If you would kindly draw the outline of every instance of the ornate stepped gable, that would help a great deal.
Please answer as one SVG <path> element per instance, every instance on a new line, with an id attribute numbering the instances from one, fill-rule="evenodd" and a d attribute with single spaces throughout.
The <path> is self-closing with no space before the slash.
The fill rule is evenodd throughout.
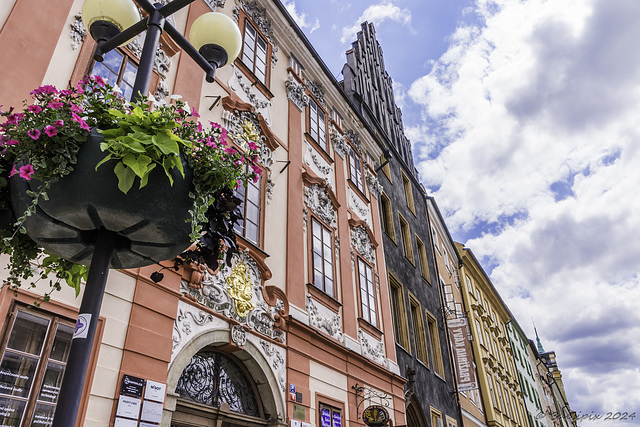
<path id="1" fill-rule="evenodd" d="M 392 79 L 385 70 L 382 50 L 375 36 L 374 24 L 365 22 L 362 26 L 362 30 L 357 35 L 357 41 L 353 42 L 352 47 L 347 53 L 347 63 L 343 69 L 344 78 L 343 87 L 350 96 L 359 103 L 364 116 L 377 126 L 388 142 L 394 146 L 408 167 L 413 165 L 413 160 L 410 142 L 404 134 L 401 111 L 395 104 Z"/>

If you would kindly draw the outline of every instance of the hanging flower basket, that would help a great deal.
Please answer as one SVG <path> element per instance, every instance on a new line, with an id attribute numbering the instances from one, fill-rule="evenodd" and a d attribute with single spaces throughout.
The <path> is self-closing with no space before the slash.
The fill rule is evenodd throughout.
<path id="1" fill-rule="evenodd" d="M 104 229 L 117 233 L 116 245 L 111 264 L 112 268 L 129 268 L 148 265 L 179 256 L 176 266 L 182 262 L 201 262 L 215 268 L 223 247 L 236 247 L 233 226 L 239 215 L 235 211 L 240 201 L 233 196 L 233 188 L 257 177 L 259 169 L 256 165 L 258 146 L 252 141 L 244 141 L 237 149 L 228 143 L 226 130 L 213 122 L 207 129 L 196 119 L 200 116 L 177 98 L 172 104 L 156 104 L 152 109 L 147 99 L 130 104 L 99 77 L 90 77 L 74 88 L 59 90 L 52 86 L 42 86 L 32 92 L 35 102 L 15 114 L 12 109 L 1 113 L 7 120 L 0 125 L 0 233 L 3 253 L 10 255 L 8 282 L 16 288 L 26 280 L 36 278 L 31 284 L 50 273 L 56 276 L 51 285 L 57 290 L 61 279 L 78 289 L 93 255 L 98 229 Z M 42 268 L 36 275 L 32 268 L 33 263 Z M 195 241 L 196 246 L 183 253 Z"/>

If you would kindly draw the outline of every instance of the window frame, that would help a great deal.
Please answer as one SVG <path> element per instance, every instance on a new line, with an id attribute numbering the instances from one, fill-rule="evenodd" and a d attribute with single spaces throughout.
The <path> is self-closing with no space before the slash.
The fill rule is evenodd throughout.
<path id="1" fill-rule="evenodd" d="M 389 159 L 388 161 L 384 156 L 385 155 L 381 155 L 379 160 L 379 164 L 382 165 L 381 168 L 382 171 L 391 185 L 393 185 L 389 163 Z"/>
<path id="2" fill-rule="evenodd" d="M 386 235 L 391 239 L 393 243 L 397 246 L 395 230 L 394 222 L 393 207 L 390 198 L 383 191 L 380 196 L 381 213 L 383 225 L 384 230 Z"/>
<path id="3" fill-rule="evenodd" d="M 348 155 L 348 179 L 355 188 L 364 196 L 365 192 L 364 167 L 364 163 L 362 157 L 350 143 L 350 151 Z"/>
<path id="4" fill-rule="evenodd" d="M 404 255 L 407 260 L 413 265 L 415 266 L 412 243 L 411 238 L 411 234 L 410 227 L 408 221 L 404 218 L 400 212 L 398 212 L 399 219 L 400 223 L 401 235 L 403 245 Z"/>
<path id="5" fill-rule="evenodd" d="M 420 362 L 424 363 L 427 367 L 431 367 L 430 364 L 431 361 L 429 357 L 424 320 L 422 313 L 422 309 L 420 301 L 409 291 L 409 299 L 410 311 L 412 322 L 414 341 L 416 352 L 416 357 Z"/>
<path id="6" fill-rule="evenodd" d="M 375 281 L 375 274 L 373 266 L 361 257 L 359 255 L 356 259 L 356 268 L 355 272 L 357 280 L 359 293 L 358 294 L 360 319 L 377 329 L 379 325 L 376 288 Z M 363 296 L 362 277 L 364 277 L 366 282 L 365 292 L 368 298 L 366 303 L 367 313 L 367 317 L 365 317 L 365 303 L 363 300 Z M 371 275 L 371 281 L 367 281 L 367 275 L 361 273 L 361 267 L 365 268 L 366 272 L 370 271 Z M 371 298 L 373 298 L 373 307 L 370 306 Z"/>
<path id="7" fill-rule="evenodd" d="M 422 278 L 430 284 L 429 277 L 428 260 L 426 252 L 426 248 L 424 244 L 417 234 L 415 235 L 418 252 L 418 257 Z"/>
<path id="8" fill-rule="evenodd" d="M 441 250 L 439 246 L 439 237 L 437 232 L 433 224 L 430 225 L 433 243 L 434 246 L 439 255 L 441 255 Z"/>
<path id="9" fill-rule="evenodd" d="M 309 275 L 310 279 L 309 282 L 313 287 L 334 300 L 336 300 L 337 291 L 336 278 L 336 272 L 335 253 L 334 242 L 335 238 L 334 233 L 334 229 L 326 224 L 319 218 L 312 214 L 310 214 L 310 227 L 311 229 L 309 235 Z M 326 276 L 324 268 L 327 262 L 324 256 L 324 250 L 321 255 L 322 262 L 323 286 L 322 288 L 316 285 L 315 280 L 315 258 L 314 241 L 315 237 L 314 232 L 314 223 L 321 227 L 322 234 L 321 245 L 330 247 L 330 255 L 328 260 L 331 265 L 331 270 L 332 288 L 330 294 L 326 288 Z M 329 233 L 330 245 L 324 245 L 325 232 Z"/>
<path id="10" fill-rule="evenodd" d="M 437 420 L 439 419 L 440 421 L 440 425 L 439 427 L 444 427 L 442 415 L 442 413 L 438 410 L 431 406 L 430 409 L 430 417 L 431 427 L 438 427 Z"/>
<path id="11" fill-rule="evenodd" d="M 405 196 L 405 200 L 406 204 L 415 217 L 416 213 L 412 189 L 412 185 L 411 181 L 405 173 L 401 170 L 401 175 L 403 183 L 403 187 Z"/>
<path id="12" fill-rule="evenodd" d="M 315 400 L 317 411 L 317 425 L 318 427 L 322 426 L 322 418 L 321 420 L 322 412 L 322 408 L 326 408 L 330 410 L 331 417 L 331 421 L 330 423 L 331 427 L 335 427 L 333 416 L 334 412 L 339 412 L 341 415 L 341 424 L 343 427 L 347 424 L 347 420 L 345 414 L 345 406 L 344 402 L 335 399 L 326 395 L 318 393 L 315 393 Z"/>
<path id="13" fill-rule="evenodd" d="M 261 31 L 256 23 L 241 10 L 241 16 L 239 28 L 241 28 L 242 42 L 242 48 L 235 62 L 242 64 L 243 68 L 255 79 L 254 84 L 258 85 L 259 88 L 264 88 L 268 92 L 270 87 L 271 67 L 271 58 L 273 47 L 269 41 L 268 37 Z M 263 40 L 266 46 L 264 60 L 265 70 L 264 82 L 259 76 L 256 72 L 256 61 L 258 42 L 259 39 Z M 249 46 L 246 42 L 247 26 L 249 26 L 255 33 L 255 39 L 253 42 L 253 57 L 252 62 L 248 63 L 245 60 L 245 46 Z"/>
<path id="14" fill-rule="evenodd" d="M 427 319 L 427 326 L 429 333 L 433 357 L 433 366 L 434 372 L 444 380 L 445 376 L 444 367 L 444 362 L 442 352 L 442 348 L 440 343 L 439 330 L 437 321 L 436 317 L 427 310 L 425 310 L 426 315 Z"/>
<path id="15" fill-rule="evenodd" d="M 51 406 L 51 402 L 42 401 L 38 399 L 44 385 L 45 375 L 50 363 L 67 367 L 69 354 L 66 355 L 67 361 L 50 359 L 59 325 L 65 325 L 70 329 L 72 335 L 75 328 L 75 321 L 59 314 L 42 310 L 29 310 L 24 304 L 14 303 L 6 322 L 4 328 L 0 350 L 0 364 L 4 360 L 7 350 L 18 355 L 22 355 L 37 360 L 29 390 L 26 398 L 3 393 L 1 398 L 21 401 L 25 402 L 24 408 L 20 421 L 20 426 L 28 421 L 28 425 L 32 424 L 36 411 L 36 407 L 39 402 Z M 39 355 L 8 348 L 9 341 L 19 312 L 47 320 L 47 325 Z M 92 359 L 95 348 L 95 344 L 92 349 Z M 53 407 L 54 412 L 57 405 L 57 398 L 56 403 Z M 71 340 L 69 340 L 69 349 L 71 344 Z M 62 381 L 62 375 L 59 380 Z"/>
<path id="16" fill-rule="evenodd" d="M 264 227 L 265 205 L 265 201 L 266 193 L 265 189 L 266 183 L 264 178 L 266 175 L 265 169 L 261 168 L 262 172 L 259 177 L 259 180 L 257 184 L 258 192 L 258 222 L 256 225 L 258 229 L 257 241 L 255 242 L 246 237 L 247 207 L 246 203 L 248 196 L 248 192 L 245 187 L 245 193 L 242 199 L 242 204 L 238 207 L 242 207 L 242 234 L 238 233 L 234 226 L 234 233 L 248 243 L 258 248 L 263 248 L 264 238 Z M 238 196 L 237 189 L 233 191 L 237 198 Z M 249 184 L 253 186 L 253 182 Z"/>
<path id="17" fill-rule="evenodd" d="M 404 288 L 401 282 L 390 272 L 388 272 L 388 282 L 390 290 L 390 302 L 392 314 L 392 320 L 394 331 L 394 339 L 397 345 L 399 345 L 411 355 L 411 348 L 409 335 L 407 314 L 405 301 L 404 298 Z"/>
<path id="18" fill-rule="evenodd" d="M 327 140 L 328 132 L 328 114 L 320 104 L 320 103 L 316 101 L 312 94 L 309 93 L 309 103 L 307 107 L 306 122 L 307 135 L 314 145 L 321 149 L 321 152 L 324 156 L 329 157 L 329 145 Z M 320 127 L 320 117 L 322 114 L 324 126 Z M 314 122 L 313 117 L 315 117 L 315 128 L 314 126 Z M 320 138 L 322 132 L 323 139 Z"/>

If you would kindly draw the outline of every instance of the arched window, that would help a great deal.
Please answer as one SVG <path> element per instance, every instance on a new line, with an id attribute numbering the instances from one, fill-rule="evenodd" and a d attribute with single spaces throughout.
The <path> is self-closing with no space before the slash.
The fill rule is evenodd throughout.
<path id="1" fill-rule="evenodd" d="M 261 402 L 256 392 L 255 386 L 241 365 L 229 355 L 218 351 L 205 349 L 193 356 L 183 371 L 178 381 L 175 392 L 184 400 L 194 402 L 218 409 L 217 413 L 229 411 L 228 415 L 237 414 L 264 419 L 265 417 Z"/>

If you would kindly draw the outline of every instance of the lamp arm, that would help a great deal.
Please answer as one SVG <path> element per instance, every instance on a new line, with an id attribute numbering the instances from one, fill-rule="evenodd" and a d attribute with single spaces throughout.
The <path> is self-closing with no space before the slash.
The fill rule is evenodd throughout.
<path id="1" fill-rule="evenodd" d="M 103 55 L 120 45 L 136 36 L 142 32 L 147 28 L 148 17 L 145 17 L 135 24 L 121 32 L 107 41 L 98 44 L 98 46 L 94 55 L 94 59 L 100 62 L 103 62 Z"/>
<path id="2" fill-rule="evenodd" d="M 157 9 L 156 8 L 149 0 L 135 0 L 135 3 L 149 14 L 150 14 Z M 167 15 L 162 15 L 165 16 Z"/>
<path id="3" fill-rule="evenodd" d="M 210 83 L 214 81 L 214 77 L 215 69 L 213 65 L 207 61 L 183 35 L 172 25 L 168 22 L 165 22 L 164 29 L 167 33 L 183 50 L 186 53 L 206 72 L 206 80 Z"/>
<path id="4" fill-rule="evenodd" d="M 165 5 L 158 9 L 158 10 L 162 16 L 167 17 L 193 2 L 196 0 L 174 0 L 169 3 Z M 148 0 L 140 0 L 149 4 Z"/>

